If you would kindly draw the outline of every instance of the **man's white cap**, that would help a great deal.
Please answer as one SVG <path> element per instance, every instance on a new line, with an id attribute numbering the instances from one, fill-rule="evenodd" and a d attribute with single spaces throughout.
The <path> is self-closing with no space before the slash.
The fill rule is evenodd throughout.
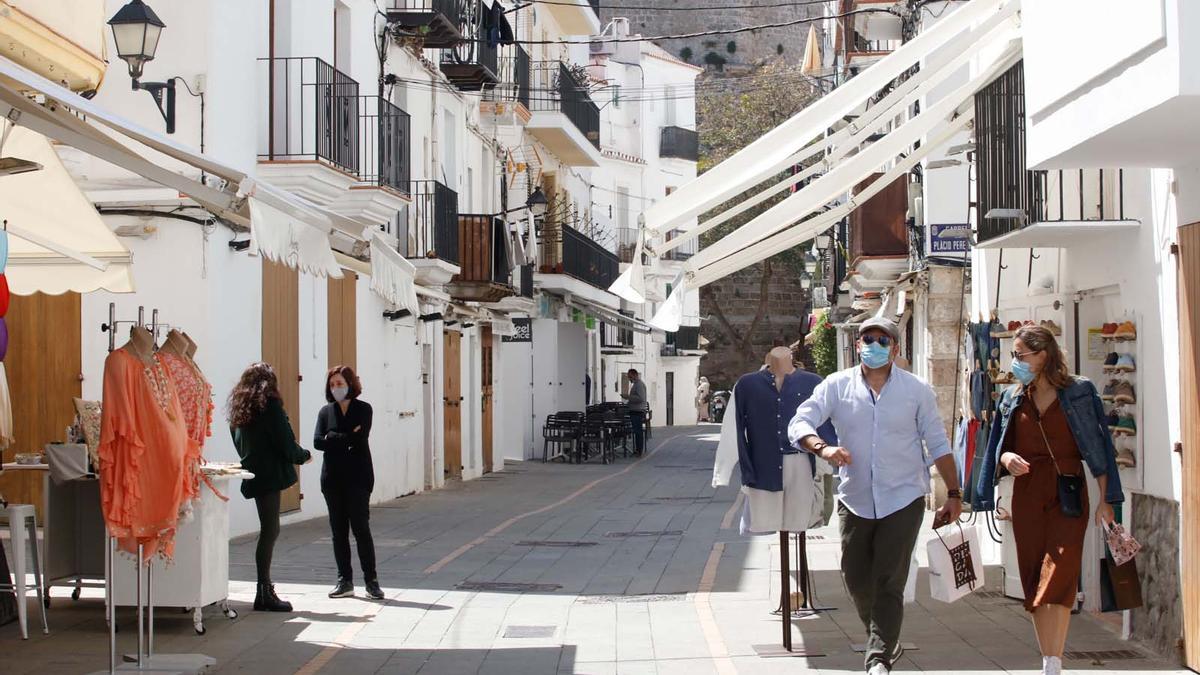
<path id="1" fill-rule="evenodd" d="M 896 323 L 889 319 L 880 316 L 876 316 L 864 321 L 860 326 L 858 331 L 859 337 L 872 328 L 882 330 L 898 342 L 900 340 L 899 329 Z"/>

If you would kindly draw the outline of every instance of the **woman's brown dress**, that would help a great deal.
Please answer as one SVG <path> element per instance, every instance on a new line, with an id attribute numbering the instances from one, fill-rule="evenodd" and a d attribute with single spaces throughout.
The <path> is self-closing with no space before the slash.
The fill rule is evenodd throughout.
<path id="1" fill-rule="evenodd" d="M 1074 519 L 1062 515 L 1057 494 L 1057 476 L 1054 463 L 1038 425 L 1038 411 L 1032 395 L 1027 395 L 1014 413 L 1004 450 L 1014 452 L 1031 465 L 1029 473 L 1015 478 L 1011 512 L 1020 575 L 1024 592 L 1026 610 L 1031 612 L 1043 605 L 1053 604 L 1074 607 L 1082 559 L 1083 544 L 1089 520 L 1088 492 L 1082 491 L 1083 515 Z M 1057 396 L 1042 416 L 1042 425 L 1060 471 L 1065 474 L 1083 475 L 1083 462 Z"/>

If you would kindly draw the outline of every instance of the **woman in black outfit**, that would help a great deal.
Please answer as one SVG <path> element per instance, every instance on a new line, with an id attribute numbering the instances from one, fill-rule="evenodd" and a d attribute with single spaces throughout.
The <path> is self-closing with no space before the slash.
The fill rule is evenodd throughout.
<path id="1" fill-rule="evenodd" d="M 246 369 L 228 398 L 227 411 L 233 441 L 245 469 L 254 474 L 254 478 L 242 481 L 241 490 L 244 497 L 255 501 L 260 523 L 260 531 L 256 549 L 257 587 L 254 610 L 291 612 L 292 605 L 276 596 L 270 573 L 273 549 L 280 530 L 281 491 L 296 483 L 298 479 L 297 466 L 312 461 L 311 453 L 298 445 L 281 399 L 276 374 L 268 363 L 258 362 Z"/>
<path id="2" fill-rule="evenodd" d="M 372 406 L 358 398 L 361 393 L 361 384 L 353 369 L 347 366 L 336 366 L 327 375 L 325 394 L 328 404 L 319 412 L 314 437 L 314 448 L 325 452 L 321 478 L 321 488 L 327 504 L 338 576 L 337 585 L 328 595 L 333 598 L 354 596 L 353 574 L 349 538 L 352 529 L 356 542 L 367 594 L 372 600 L 385 597 L 377 580 L 375 552 L 369 525 L 369 502 L 374 483 L 373 467 L 368 440 L 372 422 Z"/>

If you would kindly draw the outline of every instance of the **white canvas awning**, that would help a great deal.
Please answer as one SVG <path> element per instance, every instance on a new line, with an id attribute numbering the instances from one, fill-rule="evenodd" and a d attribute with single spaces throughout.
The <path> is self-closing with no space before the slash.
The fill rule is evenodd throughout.
<path id="1" fill-rule="evenodd" d="M 723 196 L 696 198 L 716 203 L 778 174 L 786 166 L 821 156 L 805 170 L 745 199 L 742 203 L 663 245 L 645 247 L 653 254 L 674 248 L 680 240 L 712 228 L 811 177 L 810 182 L 755 218 L 693 256 L 684 264 L 682 277 L 651 323 L 666 331 L 678 330 L 685 293 L 802 243 L 825 230 L 913 168 L 928 153 L 950 141 L 974 119 L 973 94 L 1020 59 L 1019 30 L 1014 20 L 1018 0 L 976 0 L 955 13 L 747 148 L 757 148 L 765 138 L 788 143 L 778 132 L 786 127 L 793 138 L 780 165 L 765 148 L 759 158 L 740 152 L 684 188 L 696 186 L 733 161 L 733 187 L 708 185 Z M 679 203 L 673 211 L 661 209 L 669 202 L 689 202 L 680 189 L 645 213 L 644 239 L 656 235 L 655 228 L 673 225 L 677 218 L 692 217 L 707 206 Z M 986 50 L 995 55 L 969 80 L 912 115 L 910 106 Z M 643 297 L 634 284 L 641 267 L 634 263 L 610 289 L 630 301 Z M 866 105 L 893 76 L 919 63 L 922 70 L 895 85 L 885 97 Z M 856 110 L 858 115 L 849 126 L 796 151 L 810 139 L 820 136 L 834 121 Z M 852 189 L 878 170 L 886 174 L 850 199 L 845 198 Z"/>
<path id="2" fill-rule="evenodd" d="M 215 160 L 191 148 L 135 124 L 4 58 L 0 58 L 0 116 L 55 140 L 74 147 L 190 197 L 218 217 L 254 230 L 250 196 L 256 199 L 267 218 L 257 227 L 271 230 L 254 232 L 263 245 L 291 245 L 293 239 L 304 239 L 307 245 L 291 250 L 266 248 L 263 252 L 311 273 L 341 275 L 329 251 L 316 255 L 315 236 L 327 238 L 337 230 L 363 242 L 363 231 L 369 226 L 324 212 L 289 192 L 252 178 L 246 173 Z M 172 159 L 209 174 L 207 183 L 171 169 Z M 313 229 L 317 235 L 297 234 L 296 225 Z M 317 257 L 301 258 L 311 253 Z"/>
<path id="3" fill-rule="evenodd" d="M 606 323 L 620 326 L 644 333 L 652 332 L 652 327 L 639 319 L 625 315 L 576 296 L 571 296 L 567 301 L 568 305 L 585 313 L 598 317 Z"/>
<path id="4" fill-rule="evenodd" d="M 416 270 L 412 263 L 406 259 L 383 239 L 381 234 L 375 233 L 370 242 L 371 262 L 371 289 L 396 307 L 406 309 L 414 315 L 420 315 L 420 310 L 415 279 Z"/>
<path id="5" fill-rule="evenodd" d="M 43 135 L 15 126 L 3 144 L 3 155 L 36 162 L 44 168 L 37 171 L 0 177 L 0 216 L 8 232 L 9 255 L 5 272 L 11 293 L 27 295 L 39 292 L 55 295 L 70 291 L 84 293 L 100 289 L 120 293 L 134 291 L 130 254 L 69 175 L 50 143 Z"/>

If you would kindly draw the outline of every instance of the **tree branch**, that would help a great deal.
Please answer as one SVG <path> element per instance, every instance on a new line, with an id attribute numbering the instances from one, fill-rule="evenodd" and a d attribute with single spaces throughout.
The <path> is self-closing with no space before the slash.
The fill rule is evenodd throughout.
<path id="1" fill-rule="evenodd" d="M 747 353 L 752 345 L 752 339 L 757 328 L 767 309 L 769 297 L 768 293 L 770 280 L 772 275 L 772 267 L 769 259 L 762 262 L 762 272 L 760 277 L 759 300 L 755 316 L 743 338 L 743 343 L 742 350 Z"/>
<path id="2" fill-rule="evenodd" d="M 728 335 L 732 344 L 737 344 L 739 337 L 736 331 L 724 314 L 712 291 L 710 286 L 702 286 L 701 291 L 702 295 L 706 296 L 711 305 L 711 308 L 719 323 Z"/>

